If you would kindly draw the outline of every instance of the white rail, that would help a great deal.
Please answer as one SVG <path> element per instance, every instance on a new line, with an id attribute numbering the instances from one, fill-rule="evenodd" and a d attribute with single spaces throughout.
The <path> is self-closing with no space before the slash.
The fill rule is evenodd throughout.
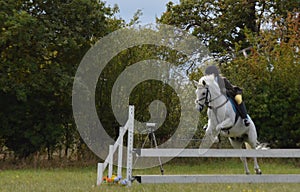
<path id="1" fill-rule="evenodd" d="M 139 157 L 158 157 L 156 156 L 165 157 L 248 157 L 269 158 L 300 158 L 300 149 L 274 149 L 262 150 L 234 149 L 179 149 L 169 148 L 167 149 L 136 149 L 134 150 Z"/>
<path id="2" fill-rule="evenodd" d="M 234 175 L 162 175 L 148 175 L 136 176 L 136 180 L 141 183 L 300 183 L 300 174 L 281 174 L 271 175 L 273 174 L 267 175 L 244 175 L 236 174 Z"/>

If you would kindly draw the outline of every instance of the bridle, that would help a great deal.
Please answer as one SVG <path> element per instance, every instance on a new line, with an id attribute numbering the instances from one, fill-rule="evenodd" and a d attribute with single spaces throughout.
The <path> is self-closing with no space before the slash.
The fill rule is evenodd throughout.
<path id="1" fill-rule="evenodd" d="M 203 107 L 206 106 L 211 109 L 216 110 L 221 107 L 225 105 L 227 103 L 228 99 L 226 96 L 226 101 L 220 105 L 216 107 L 210 106 L 209 104 L 213 101 L 214 101 L 223 95 L 222 94 L 222 93 L 216 97 L 212 99 L 211 98 L 211 94 L 209 90 L 208 86 L 206 86 L 202 89 L 206 89 L 206 91 L 205 96 L 197 100 L 197 104 L 201 107 L 201 109 L 205 108 Z M 201 100 L 205 100 L 203 104 L 200 103 L 200 101 L 203 101 Z"/>
<path id="2" fill-rule="evenodd" d="M 218 109 L 222 107 L 228 102 L 228 99 L 227 96 L 225 102 L 224 102 L 220 105 L 216 107 L 214 107 L 210 105 L 209 104 L 213 101 L 214 101 L 219 98 L 223 95 L 222 93 L 214 98 L 212 100 L 211 98 L 211 94 L 209 90 L 208 86 L 205 86 L 206 92 L 205 96 L 197 100 L 197 103 L 200 107 L 199 111 L 203 111 L 201 110 L 203 109 L 205 105 L 215 113 L 216 119 L 218 123 L 220 122 L 218 118 L 217 112 L 218 114 Z M 204 103 L 202 104 L 199 102 L 203 100 L 205 99 Z"/>
<path id="3" fill-rule="evenodd" d="M 206 105 L 208 106 L 210 102 L 210 99 L 208 97 L 212 98 L 211 97 L 211 94 L 207 86 L 204 88 L 202 89 L 206 89 L 205 96 L 201 98 L 196 101 L 197 103 L 201 108 L 201 109 L 204 108 L 205 104 Z M 203 104 L 200 103 L 200 101 L 203 101 L 201 100 L 205 100 Z"/>

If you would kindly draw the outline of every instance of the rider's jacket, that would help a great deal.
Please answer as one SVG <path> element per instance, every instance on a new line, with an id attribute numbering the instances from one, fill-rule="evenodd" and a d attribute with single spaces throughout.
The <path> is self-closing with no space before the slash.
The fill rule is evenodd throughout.
<path id="1" fill-rule="evenodd" d="M 221 90 L 222 94 L 226 95 L 231 98 L 234 98 L 236 95 L 241 94 L 242 94 L 242 89 L 239 87 L 231 84 L 227 78 L 222 76 L 217 76 L 215 80 L 217 81 Z"/>

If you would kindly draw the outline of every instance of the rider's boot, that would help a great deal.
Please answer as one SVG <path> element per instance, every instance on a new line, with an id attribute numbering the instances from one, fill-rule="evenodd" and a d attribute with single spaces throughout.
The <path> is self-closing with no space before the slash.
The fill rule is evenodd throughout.
<path id="1" fill-rule="evenodd" d="M 249 126 L 250 124 L 249 120 L 247 116 L 247 112 L 246 107 L 243 101 L 242 103 L 238 105 L 239 109 L 239 110 L 241 114 L 240 114 L 243 120 L 243 122 L 245 126 Z"/>

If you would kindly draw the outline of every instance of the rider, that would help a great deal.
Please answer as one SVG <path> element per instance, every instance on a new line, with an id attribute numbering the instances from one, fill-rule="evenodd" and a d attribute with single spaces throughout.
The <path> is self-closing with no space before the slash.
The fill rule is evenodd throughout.
<path id="1" fill-rule="evenodd" d="M 221 76 L 219 71 L 217 67 L 213 65 L 209 66 L 208 66 L 205 71 L 205 74 L 208 75 L 214 74 L 215 78 L 221 90 L 222 94 L 226 95 L 231 98 L 234 98 L 238 108 L 238 110 L 243 120 L 243 122 L 245 126 L 249 126 L 250 124 L 249 120 L 248 120 L 246 107 L 242 99 L 242 89 L 238 87 L 231 84 L 226 77 Z"/>

